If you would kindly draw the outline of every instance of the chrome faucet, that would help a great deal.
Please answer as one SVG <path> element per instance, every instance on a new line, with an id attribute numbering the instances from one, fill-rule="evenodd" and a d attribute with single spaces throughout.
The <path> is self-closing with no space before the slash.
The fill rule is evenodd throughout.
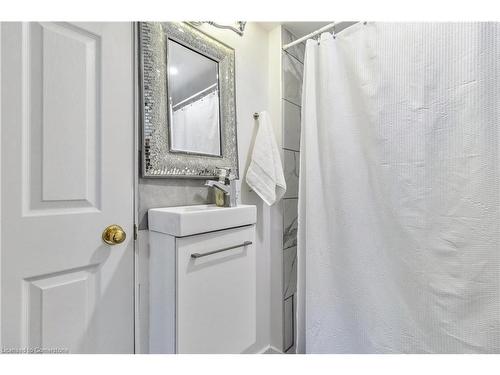
<path id="1" fill-rule="evenodd" d="M 208 180 L 205 182 L 205 186 L 212 187 L 219 190 L 223 194 L 224 198 L 224 202 L 223 206 L 228 207 L 233 207 L 237 205 L 236 192 L 236 182 L 234 179 L 226 178 L 224 172 L 224 177 L 221 177 L 219 181 L 212 180 Z M 217 201 L 217 196 L 216 201 L 217 205 L 221 205 Z"/>

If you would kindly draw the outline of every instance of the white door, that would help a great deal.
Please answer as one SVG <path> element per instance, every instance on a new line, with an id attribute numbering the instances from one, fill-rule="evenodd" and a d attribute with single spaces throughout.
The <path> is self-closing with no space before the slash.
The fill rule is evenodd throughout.
<path id="1" fill-rule="evenodd" d="M 1 23 L 1 46 L 1 125 L 1 345 L 4 351 L 21 348 L 103 353 L 132 353 L 134 348 L 133 241 L 133 26 L 129 23 Z M 109 224 L 119 224 L 128 235 L 123 243 L 112 246 L 105 244 L 100 235 Z"/>

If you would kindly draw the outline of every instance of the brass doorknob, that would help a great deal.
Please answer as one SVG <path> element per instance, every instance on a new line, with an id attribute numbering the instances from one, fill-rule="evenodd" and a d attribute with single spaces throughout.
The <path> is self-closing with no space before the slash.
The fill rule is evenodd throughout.
<path id="1" fill-rule="evenodd" d="M 102 234 L 102 238 L 105 243 L 109 245 L 114 245 L 122 243 L 126 238 L 126 234 L 124 230 L 118 225 L 111 225 L 106 228 L 105 229 Z"/>

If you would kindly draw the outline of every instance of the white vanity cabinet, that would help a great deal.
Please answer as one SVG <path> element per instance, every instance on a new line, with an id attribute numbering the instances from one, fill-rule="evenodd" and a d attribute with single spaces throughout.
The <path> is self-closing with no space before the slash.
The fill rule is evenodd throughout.
<path id="1" fill-rule="evenodd" d="M 205 205 L 155 209 L 149 211 L 150 229 L 150 348 L 151 353 L 242 353 L 254 343 L 256 338 L 256 268 L 255 229 L 256 211 L 254 206 L 240 206 L 227 208 Z M 159 225 L 158 220 L 170 220 L 170 225 Z M 215 230 L 217 222 L 221 228 Z"/>

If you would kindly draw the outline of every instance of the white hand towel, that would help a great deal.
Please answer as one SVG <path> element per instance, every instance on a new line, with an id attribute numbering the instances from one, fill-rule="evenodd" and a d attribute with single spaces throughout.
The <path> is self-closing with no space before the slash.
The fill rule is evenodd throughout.
<path id="1" fill-rule="evenodd" d="M 280 200 L 286 191 L 286 184 L 282 167 L 279 150 L 274 133 L 269 115 L 265 110 L 259 113 L 259 126 L 252 154 L 251 162 L 246 175 L 246 182 L 269 206 Z"/>

